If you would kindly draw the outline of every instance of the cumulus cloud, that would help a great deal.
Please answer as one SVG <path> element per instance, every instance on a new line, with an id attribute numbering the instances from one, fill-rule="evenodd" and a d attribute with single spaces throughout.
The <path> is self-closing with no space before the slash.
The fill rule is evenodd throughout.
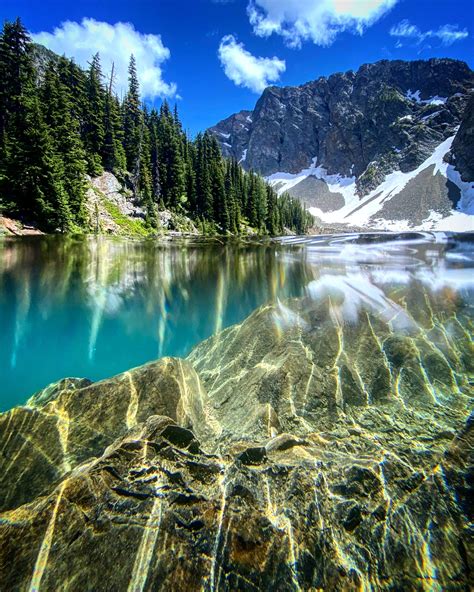
<path id="1" fill-rule="evenodd" d="M 446 24 L 440 27 L 436 30 L 421 31 L 418 26 L 412 24 L 407 20 L 405 19 L 390 29 L 390 35 L 399 38 L 412 39 L 417 43 L 421 43 L 429 38 L 439 39 L 443 45 L 448 46 L 453 44 L 455 42 L 467 38 L 469 34 L 466 29 L 460 30 L 458 25 L 454 25 Z M 397 47 L 401 47 L 401 43 L 397 42 Z"/>
<path id="2" fill-rule="evenodd" d="M 170 56 L 170 50 L 164 46 L 160 35 L 148 34 L 143 34 L 137 31 L 132 24 L 120 22 L 113 24 L 102 22 L 89 18 L 84 18 L 81 23 L 68 21 L 63 23 L 52 32 L 41 32 L 32 35 L 34 41 L 47 47 L 57 53 L 74 59 L 81 66 L 86 67 L 95 53 L 99 52 L 101 58 L 102 68 L 105 75 L 109 72 L 113 61 L 115 68 L 115 90 L 120 94 L 124 94 L 127 88 L 129 58 L 132 53 L 136 57 L 137 71 L 143 97 L 152 98 L 159 96 L 164 97 L 171 97 L 176 95 L 176 84 L 163 81 L 162 65 Z"/>
<path id="3" fill-rule="evenodd" d="M 255 56 L 245 49 L 243 44 L 238 42 L 233 35 L 227 35 L 221 41 L 218 52 L 219 58 L 227 77 L 239 86 L 244 86 L 257 93 L 261 93 L 269 83 L 277 81 L 286 68 L 285 61 L 275 57 L 270 58 L 258 57 Z"/>
<path id="4" fill-rule="evenodd" d="M 371 25 L 396 4 L 398 0 L 251 0 L 247 9 L 250 21 L 256 34 L 263 37 L 269 36 L 273 33 L 281 35 L 289 47 L 300 47 L 303 41 L 309 40 L 318 45 L 325 46 L 331 45 L 339 33 L 346 31 L 361 34 Z"/>

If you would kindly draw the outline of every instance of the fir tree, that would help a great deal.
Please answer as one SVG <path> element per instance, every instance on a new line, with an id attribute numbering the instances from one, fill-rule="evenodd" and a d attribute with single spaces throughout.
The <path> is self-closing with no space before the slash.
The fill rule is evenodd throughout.
<path id="1" fill-rule="evenodd" d="M 158 115 L 157 110 L 153 109 L 148 120 L 148 124 L 150 139 L 150 162 L 151 172 L 152 194 L 153 200 L 157 207 L 163 209 L 164 207 L 164 203 L 162 197 L 160 173 L 160 149 L 158 129 Z"/>
<path id="2" fill-rule="evenodd" d="M 102 76 L 99 53 L 93 56 L 90 66 L 88 76 L 85 87 L 85 102 L 83 135 L 85 148 L 86 148 L 88 164 L 88 172 L 92 175 L 99 175 L 102 171 L 102 160 L 101 156 L 103 152 L 105 134 L 104 123 L 105 93 L 102 84 Z"/>
<path id="3" fill-rule="evenodd" d="M 113 93 L 114 77 L 114 64 L 112 64 L 112 68 L 104 105 L 104 139 L 102 159 L 105 169 L 111 172 L 125 170 L 127 165 L 125 151 L 122 143 L 123 137 L 119 103 Z"/>
<path id="4" fill-rule="evenodd" d="M 234 161 L 227 162 L 225 180 L 225 191 L 228 211 L 229 213 L 229 225 L 228 230 L 233 234 L 238 234 L 240 226 L 240 210 L 236 196 L 236 190 L 237 188 L 233 174 L 234 172 Z"/>
<path id="5" fill-rule="evenodd" d="M 15 120 L 12 132 L 9 138 L 10 147 L 7 163 L 7 174 L 10 190 L 10 197 L 15 204 L 15 210 L 46 229 L 51 231 L 58 230 L 64 231 L 68 229 L 72 220 L 66 192 L 61 178 L 62 166 L 61 161 L 55 153 L 52 140 L 47 127 L 44 122 L 40 111 L 38 98 L 33 94 L 23 96 L 23 104 L 24 110 Z"/>
<path id="6" fill-rule="evenodd" d="M 6 23 L 3 30 L 0 45 L 0 77 L 11 82 L 11 93 L 8 99 L 4 97 L 3 138 L 4 152 L 2 156 L 2 200 L 9 211 L 18 215 L 25 216 L 51 230 L 67 230 L 72 220 L 61 175 L 61 163 L 55 154 L 52 140 L 42 115 L 36 90 L 36 81 L 31 56 L 31 44 L 27 31 L 18 19 L 15 23 Z"/>
<path id="7" fill-rule="evenodd" d="M 209 220 L 213 219 L 214 213 L 214 206 L 209 165 L 209 136 L 207 133 L 203 135 L 199 134 L 197 138 L 196 175 L 197 199 L 197 214 L 201 217 L 205 218 Z"/>
<path id="8" fill-rule="evenodd" d="M 153 227 L 157 225 L 156 212 L 156 206 L 153 197 L 153 188 L 151 162 L 151 140 L 149 128 L 147 124 L 149 117 L 145 109 L 144 109 L 141 123 L 140 136 L 139 155 L 138 159 L 139 165 L 139 169 L 137 173 L 137 187 L 141 202 L 146 212 L 146 220 L 149 225 Z"/>
<path id="9" fill-rule="evenodd" d="M 44 107 L 44 119 L 50 131 L 53 155 L 57 162 L 64 189 L 66 193 L 72 222 L 79 226 L 85 226 L 87 219 L 84 207 L 86 188 L 85 176 L 86 172 L 86 155 L 80 137 L 78 120 L 74 119 L 70 92 L 68 88 L 62 81 L 54 65 L 50 63 L 46 70 L 42 90 L 42 103 Z"/>
<path id="10" fill-rule="evenodd" d="M 173 116 L 166 101 L 161 106 L 158 123 L 158 133 L 160 138 L 159 151 L 161 189 L 164 203 L 167 207 L 176 208 L 185 204 L 187 200 L 186 191 L 186 186 L 185 165 L 183 155 L 182 135 L 181 126 L 176 120 L 177 114 Z"/>
<path id="11" fill-rule="evenodd" d="M 187 206 L 189 212 L 196 212 L 196 207 L 197 196 L 196 193 L 196 175 L 194 167 L 195 157 L 195 147 L 186 137 L 185 142 L 184 158 L 185 172 L 185 189 L 187 197 Z"/>
<path id="12" fill-rule="evenodd" d="M 31 57 L 29 36 L 18 18 L 15 22 L 5 22 L 0 39 L 0 207 L 8 207 L 9 192 L 8 181 L 9 172 L 7 165 L 9 158 L 8 146 L 12 144 L 7 135 L 14 133 L 13 127 L 21 122 L 24 107 L 22 99 L 27 86 L 32 83 L 34 72 Z"/>
<path id="13" fill-rule="evenodd" d="M 142 131 L 141 126 L 142 115 L 140 107 L 140 101 L 139 86 L 136 68 L 136 63 L 133 54 L 130 59 L 129 70 L 129 85 L 127 94 L 124 101 L 123 112 L 124 146 L 128 171 L 132 173 L 139 168 L 139 158 L 141 135 Z"/>

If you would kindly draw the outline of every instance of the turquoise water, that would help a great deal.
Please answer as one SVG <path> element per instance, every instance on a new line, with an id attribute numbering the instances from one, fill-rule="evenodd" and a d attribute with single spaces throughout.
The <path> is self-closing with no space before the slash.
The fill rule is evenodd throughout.
<path id="1" fill-rule="evenodd" d="M 269 300 L 300 294 L 305 284 L 302 262 L 282 263 L 275 247 L 251 247 L 214 244 L 158 245 L 152 242 L 108 239 L 80 239 L 56 237 L 27 237 L 2 241 L 0 249 L 0 366 L 1 388 L 0 411 L 22 403 L 34 392 L 51 382 L 66 376 L 88 377 L 93 380 L 104 378 L 162 356 L 186 356 L 194 345 L 225 327 L 241 321 L 259 305 Z"/>
<path id="2" fill-rule="evenodd" d="M 107 238 L 33 237 L 0 240 L 0 411 L 25 402 L 31 394 L 53 381 L 67 376 L 86 377 L 96 381 L 162 356 L 186 356 L 197 343 L 231 325 L 240 322 L 259 306 L 267 302 L 303 295 L 314 289 L 346 294 L 349 318 L 362 300 L 391 299 L 400 286 L 420 281 L 432 291 L 444 290 L 448 296 L 437 300 L 451 306 L 454 297 L 464 319 L 472 319 L 474 255 L 472 237 L 425 234 L 400 235 L 380 235 L 333 237 L 289 238 L 269 245 L 195 242 L 160 243 Z"/>

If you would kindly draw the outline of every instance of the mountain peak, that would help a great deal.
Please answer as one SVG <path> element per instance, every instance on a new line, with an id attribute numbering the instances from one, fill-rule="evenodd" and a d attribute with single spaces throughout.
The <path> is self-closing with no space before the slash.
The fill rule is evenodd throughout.
<path id="1" fill-rule="evenodd" d="M 355 72 L 336 73 L 298 86 L 266 87 L 252 112 L 243 111 L 229 117 L 209 130 L 216 135 L 226 156 L 243 159 L 243 151 L 247 150 L 244 165 L 267 175 L 280 171 L 295 173 L 308 166 L 314 157 L 331 173 L 362 175 L 371 162 L 381 160 L 393 146 L 397 149 L 402 168 L 414 167 L 422 162 L 432 148 L 448 137 L 458 125 L 467 100 L 468 91 L 474 84 L 474 74 L 465 62 L 447 58 L 413 61 L 385 60 L 363 65 Z M 442 101 L 443 119 L 425 118 L 442 105 L 438 101 Z M 408 117 L 413 117 L 414 128 L 421 124 L 424 129 L 407 130 Z M 417 140 L 418 154 L 414 154 L 412 143 L 414 133 L 420 136 Z"/>
<path id="2" fill-rule="evenodd" d="M 353 194 L 362 199 L 376 190 L 388 175 L 396 171 L 403 175 L 415 170 L 431 157 L 437 148 L 455 135 L 461 123 L 474 83 L 474 73 L 465 62 L 447 58 L 411 61 L 385 60 L 361 65 L 357 71 L 338 72 L 297 86 L 267 87 L 258 100 L 253 112 L 239 112 L 210 129 L 219 141 L 225 156 L 234 158 L 247 167 L 270 177 L 277 173 L 298 175 L 304 172 L 315 177 L 315 167 L 322 171 L 317 186 L 321 185 L 321 175 L 349 179 L 354 185 Z M 288 189 L 311 207 L 316 184 L 306 182 L 304 193 L 294 182 L 278 184 L 281 191 Z M 451 189 L 446 188 L 443 204 L 453 202 Z M 468 151 L 461 157 L 460 162 L 466 161 Z M 329 207 L 325 196 L 324 207 Z M 447 214 L 444 205 L 441 214 Z M 458 152 L 463 152 L 455 142 Z"/>

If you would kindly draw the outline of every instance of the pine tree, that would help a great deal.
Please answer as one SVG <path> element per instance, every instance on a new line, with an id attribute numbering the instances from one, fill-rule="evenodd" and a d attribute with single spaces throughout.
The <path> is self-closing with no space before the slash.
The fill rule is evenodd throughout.
<path id="1" fill-rule="evenodd" d="M 54 64 L 50 63 L 46 70 L 41 91 L 45 123 L 49 127 L 52 143 L 53 156 L 57 162 L 64 189 L 66 193 L 72 222 L 79 226 L 85 226 L 87 217 L 84 207 L 86 188 L 85 178 L 87 161 L 85 153 L 80 136 L 78 122 L 73 116 L 71 94 L 68 88 L 62 81 Z"/>
<path id="2" fill-rule="evenodd" d="M 138 81 L 135 58 L 131 54 L 129 66 L 129 85 L 127 94 L 124 101 L 123 112 L 124 146 L 128 171 L 134 174 L 140 166 L 138 161 L 140 149 L 142 116 L 140 105 L 139 85 Z"/>
<path id="3" fill-rule="evenodd" d="M 68 230 L 71 222 L 71 216 L 66 193 L 61 176 L 62 163 L 54 152 L 52 139 L 41 115 L 38 98 L 33 93 L 25 95 L 23 99 L 24 111 L 15 120 L 12 132 L 9 138 L 11 146 L 7 163 L 7 173 L 12 199 L 16 205 L 17 212 L 25 215 L 31 220 L 48 230 Z"/>
<path id="4" fill-rule="evenodd" d="M 148 125 L 149 115 L 144 107 L 140 131 L 139 166 L 137 184 L 138 192 L 142 205 L 145 209 L 146 213 L 146 220 L 149 225 L 153 227 L 157 225 L 156 210 L 156 205 L 153 196 L 152 167 L 151 166 L 151 139 Z"/>
<path id="5" fill-rule="evenodd" d="M 265 183 L 261 177 L 257 177 L 256 182 L 255 197 L 256 225 L 257 229 L 261 232 L 266 232 L 267 230 L 265 222 L 267 215 L 267 192 Z"/>
<path id="6" fill-rule="evenodd" d="M 177 111 L 172 115 L 167 102 L 164 101 L 160 110 L 158 126 L 158 132 L 160 139 L 159 145 L 160 149 L 159 152 L 161 188 L 164 204 L 173 209 L 180 208 L 187 202 L 185 165 L 183 151 L 183 136 L 180 123 L 176 120 L 177 116 Z"/>
<path id="7" fill-rule="evenodd" d="M 266 186 L 267 206 L 267 218 L 265 222 L 265 225 L 270 235 L 274 235 L 281 234 L 283 230 L 281 226 L 280 216 L 280 212 L 278 206 L 278 198 L 276 193 L 273 188 L 268 185 Z"/>
<path id="8" fill-rule="evenodd" d="M 78 123 L 80 127 L 81 138 L 83 137 L 85 121 L 84 120 L 84 113 L 86 102 L 86 96 L 85 92 L 87 81 L 87 75 L 75 62 L 64 57 L 59 57 L 57 64 L 57 69 L 61 82 L 68 88 L 71 108 L 71 115 Z"/>
<path id="9" fill-rule="evenodd" d="M 104 168 L 108 171 L 114 172 L 125 170 L 127 165 L 125 151 L 122 144 L 123 137 L 122 128 L 122 124 L 120 116 L 120 107 L 116 98 L 113 93 L 114 77 L 114 64 L 112 64 L 110 78 L 105 98 L 104 111 L 104 140 L 102 157 Z"/>
<path id="10" fill-rule="evenodd" d="M 26 85 L 31 83 L 34 78 L 34 71 L 31 56 L 30 39 L 26 30 L 19 19 L 14 22 L 5 22 L 0 39 L 0 134 L 6 133 L 9 117 L 16 113 L 20 109 L 19 101 L 25 89 Z"/>
<path id="11" fill-rule="evenodd" d="M 196 174 L 194 166 L 195 160 L 195 147 L 186 137 L 184 158 L 185 168 L 185 189 L 187 197 L 187 208 L 190 213 L 195 213 L 196 211 L 197 196 L 196 191 Z"/>
<path id="12" fill-rule="evenodd" d="M 203 135 L 199 134 L 196 141 L 197 148 L 196 163 L 196 186 L 197 214 L 201 217 L 212 221 L 214 214 L 214 206 L 209 165 L 209 158 L 210 154 L 209 145 L 209 136 L 207 133 Z"/>
<path id="13" fill-rule="evenodd" d="M 172 208 L 176 208 L 183 205 L 187 201 L 185 179 L 185 169 L 184 162 L 181 150 L 180 139 L 175 130 L 173 127 L 167 152 L 168 152 L 167 162 L 169 169 L 169 177 L 170 181 L 168 189 L 169 190 L 168 197 L 169 203 Z"/>
<path id="14" fill-rule="evenodd" d="M 230 232 L 231 226 L 231 220 L 225 188 L 224 168 L 224 164 L 217 141 L 214 136 L 206 134 L 208 143 L 208 150 L 207 163 L 209 171 L 209 175 L 211 182 L 212 202 L 214 207 L 214 211 L 208 214 L 209 218 L 217 221 L 224 233 Z"/>
<path id="15" fill-rule="evenodd" d="M 18 18 L 15 22 L 5 22 L 0 39 L 0 207 L 8 207 L 8 169 L 7 164 L 9 157 L 8 149 L 10 144 L 8 136 L 14 121 L 20 119 L 23 111 L 22 98 L 26 85 L 30 84 L 34 76 L 30 50 L 30 41 L 27 33 Z"/>
<path id="16" fill-rule="evenodd" d="M 105 92 L 102 85 L 102 75 L 99 55 L 97 52 L 92 59 L 90 66 L 85 88 L 84 122 L 83 131 L 84 144 L 86 149 L 88 162 L 88 172 L 92 175 L 99 175 L 102 171 L 102 160 L 101 156 L 103 152 L 105 133 L 104 124 Z"/>
<path id="17" fill-rule="evenodd" d="M 162 198 L 162 194 L 160 172 L 160 149 L 158 129 L 158 114 L 155 108 L 153 109 L 148 120 L 148 125 L 150 140 L 150 161 L 151 175 L 152 193 L 153 201 L 159 209 L 164 209 L 164 203 Z"/>
<path id="18" fill-rule="evenodd" d="M 224 187 L 225 193 L 227 216 L 228 214 L 228 221 L 226 230 L 236 235 L 238 226 L 237 227 L 235 217 L 236 213 L 235 210 L 236 206 L 235 199 L 234 190 L 231 173 L 231 167 L 230 163 L 227 163 L 226 167 Z"/>

